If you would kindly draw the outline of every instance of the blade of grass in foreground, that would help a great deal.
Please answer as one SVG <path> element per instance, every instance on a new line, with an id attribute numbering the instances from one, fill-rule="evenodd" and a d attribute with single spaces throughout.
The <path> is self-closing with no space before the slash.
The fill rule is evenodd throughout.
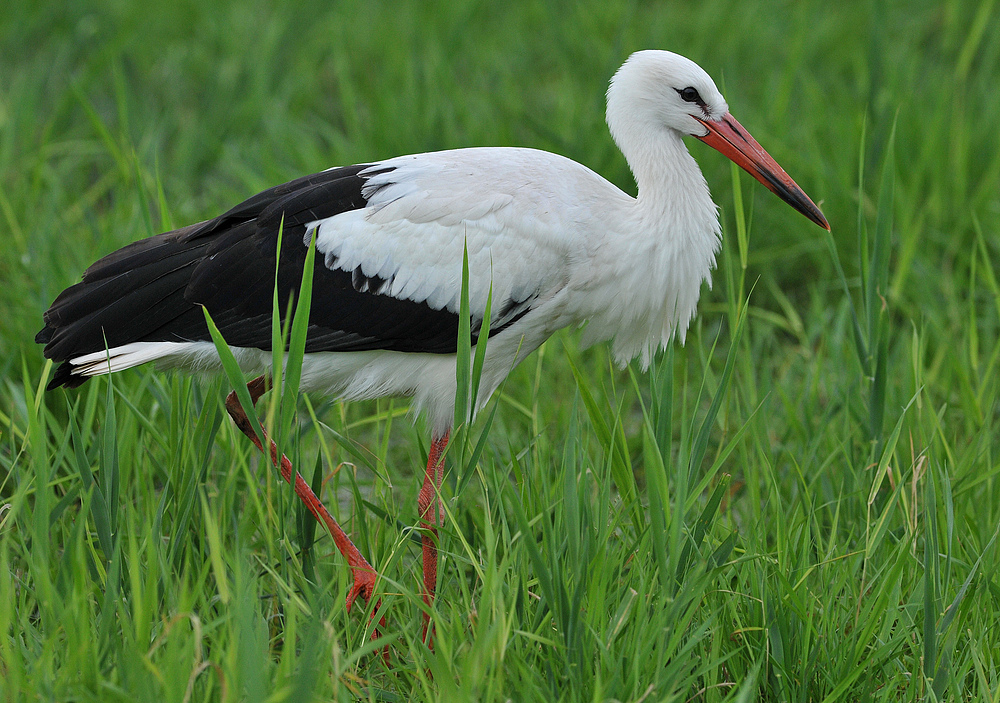
<path id="1" fill-rule="evenodd" d="M 287 435 L 293 418 L 302 372 L 311 306 L 316 249 L 317 228 L 313 228 L 311 240 L 305 257 L 300 288 L 292 321 L 292 325 L 284 371 L 283 401 L 285 410 L 282 431 Z"/>
<path id="2" fill-rule="evenodd" d="M 113 378 L 109 375 L 107 379 L 107 386 L 105 418 L 101 446 L 101 465 L 99 477 L 107 509 L 107 521 L 112 542 L 112 550 L 117 539 L 118 525 L 118 501 L 120 485 L 120 469 L 118 447 L 118 425 L 114 399 L 114 385 Z M 110 558 L 111 554 L 107 552 L 106 557 Z"/>
<path id="3" fill-rule="evenodd" d="M 456 439 L 456 435 L 462 432 L 469 420 L 469 401 L 471 362 L 471 319 L 469 295 L 469 273 L 468 248 L 466 242 L 463 249 L 463 259 L 456 354 L 456 390 L 452 441 Z M 461 458 L 461 447 L 459 449 Z"/>
<path id="4" fill-rule="evenodd" d="M 207 308 L 203 306 L 203 311 L 208 328 L 225 373 L 237 396 L 244 412 L 247 416 L 258 438 L 263 438 L 264 434 L 244 379 L 243 373 L 235 357 L 212 318 Z"/>
<path id="5" fill-rule="evenodd" d="M 455 496 L 460 494 L 474 473 L 475 467 L 481 455 L 495 418 L 498 405 L 495 404 L 483 427 L 478 440 L 470 455 L 468 447 L 471 437 L 468 432 L 468 426 L 479 405 L 480 388 L 491 324 L 493 287 L 491 281 L 476 341 L 474 355 L 471 346 L 471 306 L 469 298 L 470 275 L 466 242 L 463 259 L 462 289 L 460 295 L 460 320 L 456 352 L 456 395 L 455 426 L 459 434 L 456 458 L 457 475 Z M 468 419 L 462 425 L 458 424 L 460 414 Z M 454 435 L 451 444 L 456 444 Z"/>
<path id="6" fill-rule="evenodd" d="M 291 323 L 291 331 L 282 375 L 283 379 L 281 400 L 279 406 L 279 436 L 286 446 L 291 439 L 293 422 L 297 416 L 297 402 L 303 367 L 311 307 L 316 248 L 317 228 L 313 227 L 304 262 L 301 281 Z M 297 508 L 299 530 L 297 537 L 301 546 L 311 541 L 311 536 L 302 529 L 308 519 L 305 514 L 306 508 L 300 503 Z M 289 500 L 295 503 L 295 475 L 298 471 L 299 457 L 296 452 L 292 457 L 292 474 L 289 478 Z M 272 312 L 273 319 L 280 313 L 276 306 Z M 278 455 L 283 455 L 282 444 L 278 444 Z M 315 484 L 316 476 L 314 471 L 313 481 Z M 279 231 L 283 230 L 283 220 Z"/>
<path id="7" fill-rule="evenodd" d="M 289 297 L 288 308 L 283 316 L 281 312 L 278 279 L 278 273 L 280 266 L 284 231 L 283 227 L 284 219 L 282 215 L 277 234 L 275 248 L 275 260 L 274 283 L 272 291 L 271 344 L 271 384 L 272 390 L 267 415 L 269 420 L 273 422 L 275 413 L 280 413 L 281 407 L 282 391 L 285 379 L 283 373 L 274 373 L 274 369 L 283 369 L 285 352 L 289 332 L 288 327 L 291 320 L 291 311 L 292 299 Z M 272 433 L 280 449 L 283 445 L 284 436 L 280 428 L 278 432 Z"/>

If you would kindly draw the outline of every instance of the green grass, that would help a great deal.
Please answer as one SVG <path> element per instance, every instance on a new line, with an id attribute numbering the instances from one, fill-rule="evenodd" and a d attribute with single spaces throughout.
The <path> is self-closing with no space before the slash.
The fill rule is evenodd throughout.
<path id="1" fill-rule="evenodd" d="M 36 3 L 14 0 L 0 14 L 0 375 L 0 691 L 4 700 L 242 700 L 1000 701 L 1000 387 L 1000 100 L 1000 13 L 994 0 L 890 3 L 692 3 L 526 2 L 517 4 L 302 2 L 278 10 L 270 3 Z M 261 404 L 271 423 L 285 421 L 289 454 L 382 574 L 393 667 L 373 653 L 368 615 L 342 608 L 350 575 L 332 544 L 224 414 L 225 381 L 138 369 L 73 390 L 41 393 L 46 366 L 33 339 L 46 305 L 95 258 L 140 237 L 211 216 L 264 187 L 335 164 L 466 145 L 521 144 L 566 153 L 631 191 L 631 179 L 602 122 L 605 82 L 630 51 L 648 47 L 671 48 L 700 62 L 722 84 L 734 114 L 823 208 L 834 229 L 831 239 L 701 144 L 691 144 L 721 207 L 726 238 L 718 269 L 685 345 L 672 347 L 649 372 L 614 369 L 604 346 L 580 351 L 575 331 L 560 333 L 519 368 L 449 458 L 435 653 L 420 644 L 419 548 L 412 531 L 428 433 L 407 421 L 405 400 L 345 405 L 320 397 L 300 398 L 296 422 L 268 395 Z"/>

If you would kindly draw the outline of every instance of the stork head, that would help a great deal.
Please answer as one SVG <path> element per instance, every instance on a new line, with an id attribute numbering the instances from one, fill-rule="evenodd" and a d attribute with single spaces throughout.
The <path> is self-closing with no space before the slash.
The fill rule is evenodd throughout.
<path id="1" fill-rule="evenodd" d="M 622 146 L 628 132 L 654 133 L 663 129 L 696 137 L 728 157 L 786 202 L 816 224 L 829 230 L 829 225 L 821 211 L 811 200 L 729 112 L 728 105 L 711 78 L 701 67 L 683 56 L 667 51 L 647 50 L 633 53 L 613 77 L 608 90 L 607 122 L 617 143 Z"/>
<path id="2" fill-rule="evenodd" d="M 618 104 L 631 112 L 632 119 L 648 122 L 649 126 L 672 129 L 684 134 L 699 137 L 707 134 L 702 120 L 719 120 L 728 113 L 728 105 L 711 78 L 700 66 L 684 57 L 668 51 L 646 50 L 633 53 L 613 77 L 608 90 L 609 122 L 613 121 L 611 112 Z"/>

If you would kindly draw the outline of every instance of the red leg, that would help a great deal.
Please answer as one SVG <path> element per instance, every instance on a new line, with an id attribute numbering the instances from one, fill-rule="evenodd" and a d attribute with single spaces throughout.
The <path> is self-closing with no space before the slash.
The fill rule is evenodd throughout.
<path id="1" fill-rule="evenodd" d="M 326 526 L 333 538 L 338 549 L 346 559 L 352 571 L 354 583 L 347 596 L 346 607 L 348 612 L 359 595 L 368 603 L 373 594 L 377 577 L 377 573 L 349 538 L 300 474 L 296 472 L 294 487 L 295 492 L 314 516 Z M 263 452 L 263 447 L 239 401 L 234 390 L 227 397 L 226 408 L 237 427 Z M 279 462 L 276 443 L 265 435 L 269 445 L 271 459 L 287 483 L 292 481 L 292 465 L 285 455 L 281 455 Z M 249 382 L 247 387 L 254 405 L 266 389 L 266 381 L 263 375 Z M 383 614 L 378 626 L 384 629 L 386 625 Z M 373 640 L 380 635 L 377 627 L 372 634 Z M 388 658 L 387 647 L 382 656 Z M 376 612 L 381 601 L 376 604 Z"/>
<path id="2" fill-rule="evenodd" d="M 424 530 L 422 537 L 424 601 L 429 608 L 433 603 L 437 579 L 437 525 L 443 522 L 443 512 L 441 508 L 439 495 L 442 481 L 444 464 L 442 456 L 449 439 L 449 433 L 445 432 L 441 437 L 432 439 L 424 481 L 418 497 L 418 509 L 421 520 L 421 526 Z M 424 613 L 423 640 L 429 647 L 433 647 L 429 615 Z"/>

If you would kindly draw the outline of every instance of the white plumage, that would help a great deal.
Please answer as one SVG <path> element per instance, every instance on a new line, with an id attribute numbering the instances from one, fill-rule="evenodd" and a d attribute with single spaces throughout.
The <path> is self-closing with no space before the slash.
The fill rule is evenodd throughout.
<path id="1" fill-rule="evenodd" d="M 299 257 L 315 234 L 327 298 L 314 297 L 311 320 L 316 319 L 316 344 L 303 363 L 302 387 L 350 399 L 410 394 L 415 408 L 428 416 L 435 440 L 424 488 L 428 489 L 453 418 L 456 383 L 455 331 L 460 299 L 464 249 L 469 253 L 471 314 L 477 332 L 492 287 L 492 321 L 479 398 L 482 404 L 516 365 L 561 327 L 586 324 L 585 344 L 609 340 L 619 365 L 638 357 L 643 367 L 675 334 L 682 338 L 695 312 L 702 283 L 710 283 L 721 231 L 707 184 L 681 138 L 692 135 L 721 151 L 812 221 L 829 228 L 820 211 L 739 124 L 709 76 L 693 62 L 670 52 L 644 51 L 631 56 L 612 79 L 607 95 L 607 124 L 635 176 L 639 194 L 634 199 L 586 167 L 561 156 L 525 148 L 474 148 L 399 157 L 361 167 L 331 170 L 264 192 L 216 219 L 134 245 L 94 265 L 79 286 L 69 289 L 52 305 L 38 339 L 47 343 L 46 354 L 65 363 L 52 384 L 75 385 L 88 377 L 152 361 L 202 370 L 219 367 L 214 346 L 192 320 L 190 307 L 202 304 L 228 320 L 230 334 L 241 337 L 241 315 L 251 324 L 270 310 L 269 289 L 244 271 L 275 237 L 279 216 L 293 225 Z M 271 361 L 268 335 L 250 335 L 233 350 L 245 371 L 265 372 Z M 157 258 L 180 257 L 185 274 L 168 289 Z M 138 328 L 103 349 L 116 319 Z M 134 324 L 136 310 L 163 315 L 163 326 Z M 424 318 L 445 330 L 422 336 Z M 423 491 L 421 516 L 434 514 Z M 94 334 L 98 318 L 106 336 Z M 425 580 L 430 559 L 425 543 Z"/>

